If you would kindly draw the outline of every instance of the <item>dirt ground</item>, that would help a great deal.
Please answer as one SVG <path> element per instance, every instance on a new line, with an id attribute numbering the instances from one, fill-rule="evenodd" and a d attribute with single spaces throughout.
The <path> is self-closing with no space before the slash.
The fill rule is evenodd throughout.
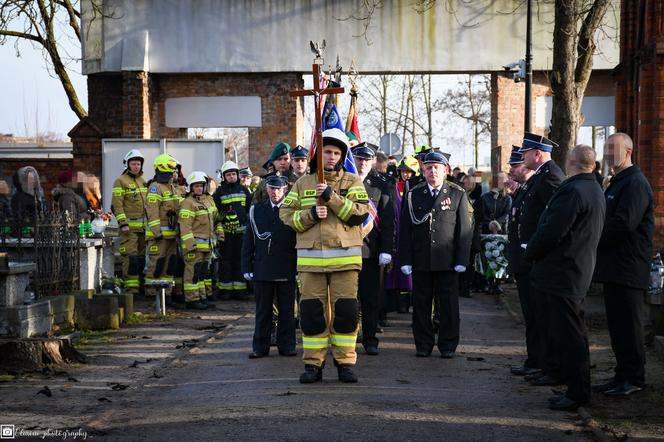
<path id="1" fill-rule="evenodd" d="M 443 360 L 435 350 L 430 358 L 416 358 L 410 327 L 410 314 L 390 314 L 391 326 L 381 335 L 380 356 L 366 356 L 359 345 L 357 371 L 361 382 L 351 385 L 339 383 L 330 359 L 321 384 L 301 385 L 297 379 L 302 369 L 302 359 L 277 356 L 249 361 L 253 328 L 253 302 L 218 302 L 218 309 L 201 313 L 178 312 L 165 320 L 140 320 L 117 331 L 84 334 L 78 348 L 88 356 L 90 363 L 43 373 L 0 378 L 0 424 L 12 424 L 26 433 L 53 430 L 84 431 L 88 439 L 101 440 L 358 440 L 591 440 L 592 436 L 577 413 L 553 412 L 545 408 L 550 389 L 531 387 L 508 373 L 509 366 L 523 361 L 523 328 L 510 315 L 509 290 L 506 304 L 489 294 L 461 300 L 462 340 L 455 359 Z M 664 439 L 662 412 L 662 385 L 652 380 L 662 380 L 662 363 L 649 354 L 649 377 L 653 388 L 626 401 L 612 402 L 596 396 L 587 411 L 606 429 L 620 438 Z M 593 377 L 604 378 L 611 372 L 610 350 L 600 329 L 592 332 Z M 52 397 L 37 393 L 48 385 Z M 148 305 L 138 303 L 138 308 L 146 310 Z"/>

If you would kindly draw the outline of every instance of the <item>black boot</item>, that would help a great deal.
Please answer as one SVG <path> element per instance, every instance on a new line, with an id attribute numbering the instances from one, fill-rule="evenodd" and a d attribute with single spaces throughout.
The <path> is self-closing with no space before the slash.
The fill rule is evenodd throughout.
<path id="1" fill-rule="evenodd" d="M 200 310 L 206 310 L 207 308 L 203 303 L 197 300 L 198 301 L 191 301 L 186 303 L 186 307 L 187 309 Z"/>
<path id="2" fill-rule="evenodd" d="M 352 365 L 346 364 L 338 364 L 337 367 L 338 373 L 338 377 L 339 381 L 346 383 L 354 383 L 358 382 L 358 378 L 356 374 L 352 371 Z"/>
<path id="3" fill-rule="evenodd" d="M 207 299 L 202 299 L 201 302 L 207 309 L 213 309 L 216 307 L 214 303 L 208 302 L 210 301 L 206 298 Z"/>
<path id="4" fill-rule="evenodd" d="M 299 379 L 300 383 L 306 384 L 318 382 L 322 382 L 322 369 L 314 365 L 306 364 L 304 373 L 302 373 Z"/>

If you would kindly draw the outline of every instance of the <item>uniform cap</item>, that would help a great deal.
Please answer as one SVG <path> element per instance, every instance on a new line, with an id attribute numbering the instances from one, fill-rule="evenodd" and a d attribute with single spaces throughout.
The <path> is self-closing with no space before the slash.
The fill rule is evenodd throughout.
<path id="1" fill-rule="evenodd" d="M 273 149 L 269 158 L 268 161 L 271 162 L 277 159 L 277 158 L 290 152 L 291 148 L 289 144 L 284 142 L 279 142 L 281 143 L 276 144 Z"/>
<path id="2" fill-rule="evenodd" d="M 368 159 L 372 159 L 377 155 L 372 148 L 368 146 L 367 142 L 363 142 L 352 148 L 352 152 L 353 156 L 357 158 Z"/>
<path id="3" fill-rule="evenodd" d="M 288 185 L 286 177 L 282 175 L 270 175 L 266 179 L 265 178 L 266 186 L 276 188 L 280 188 L 284 187 Z"/>
<path id="4" fill-rule="evenodd" d="M 423 163 L 426 164 L 439 164 L 448 165 L 449 163 L 447 159 L 442 153 L 433 151 L 428 153 L 424 156 Z"/>
<path id="5" fill-rule="evenodd" d="M 545 137 L 534 133 L 526 132 L 523 139 L 522 144 L 520 151 L 522 153 L 526 151 L 536 149 L 541 151 L 551 153 L 554 147 L 558 147 L 558 144 L 552 141 Z"/>
<path id="6" fill-rule="evenodd" d="M 512 149 L 510 157 L 508 161 L 508 165 L 514 165 L 521 164 L 524 162 L 523 158 L 523 154 L 520 150 L 521 148 L 520 146 L 512 145 Z"/>
<path id="7" fill-rule="evenodd" d="M 299 145 L 291 151 L 291 157 L 294 158 L 308 158 L 309 150 L 305 148 Z"/>

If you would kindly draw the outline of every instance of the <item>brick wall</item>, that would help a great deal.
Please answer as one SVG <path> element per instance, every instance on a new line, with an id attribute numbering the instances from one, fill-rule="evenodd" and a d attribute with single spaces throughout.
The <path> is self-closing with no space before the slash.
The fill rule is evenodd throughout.
<path id="1" fill-rule="evenodd" d="M 165 102 L 167 98 L 194 96 L 231 96 L 235 95 L 260 96 L 262 109 L 262 127 L 249 128 L 249 166 L 255 171 L 260 170 L 260 166 L 265 162 L 274 145 L 281 141 L 285 141 L 294 146 L 303 143 L 304 127 L 302 101 L 288 97 L 288 91 L 304 87 L 301 73 L 263 73 L 261 74 L 167 74 L 151 75 L 151 114 L 152 137 L 173 137 L 179 135 L 178 129 L 165 127 Z"/>
<path id="2" fill-rule="evenodd" d="M 40 176 L 40 181 L 48 200 L 52 202 L 51 194 L 52 190 L 58 182 L 58 177 L 61 172 L 73 168 L 72 159 L 38 158 L 3 158 L 0 162 L 0 175 L 6 178 L 10 187 L 12 184 L 11 178 L 19 168 L 26 166 L 31 166 L 35 168 Z"/>
<path id="3" fill-rule="evenodd" d="M 525 86 L 524 82 L 516 83 L 510 78 L 501 73 L 493 73 L 492 78 L 492 113 L 491 166 L 494 176 L 500 170 L 507 170 L 506 162 L 509 158 L 512 144 L 520 145 L 524 130 L 524 114 Z M 536 105 L 537 97 L 550 96 L 552 92 L 545 72 L 534 72 L 533 79 L 531 109 L 531 127 L 533 132 L 544 135 L 548 132 L 548 127 L 535 127 Z M 612 73 L 608 71 L 593 71 L 584 96 L 607 96 L 614 95 L 616 90 Z"/>
<path id="4" fill-rule="evenodd" d="M 275 144 L 280 141 L 286 141 L 292 145 L 303 144 L 304 128 L 302 100 L 288 98 L 288 91 L 304 87 L 301 73 L 227 74 L 214 73 L 206 74 L 150 74 L 143 72 L 124 72 L 116 74 L 97 74 L 88 76 L 89 110 L 89 119 L 100 131 L 99 143 L 89 138 L 88 144 L 75 150 L 75 156 L 86 151 L 90 155 L 95 148 L 101 149 L 101 138 L 121 137 L 130 138 L 185 138 L 187 128 L 168 128 L 165 124 L 165 99 L 179 97 L 239 95 L 260 96 L 262 105 L 262 127 L 249 128 L 249 166 L 254 170 L 259 170 Z M 91 156 L 85 160 L 92 160 L 95 168 L 97 159 Z M 99 169 L 101 164 L 99 156 Z"/>
<path id="5" fill-rule="evenodd" d="M 616 101 L 616 130 L 629 134 L 633 138 L 635 147 L 634 160 L 641 168 L 652 186 L 655 197 L 655 244 L 658 249 L 664 247 L 664 3 L 660 0 L 621 0 L 621 22 L 620 63 L 615 72 L 617 88 Z M 639 12 L 642 8 L 644 14 L 640 17 Z"/>

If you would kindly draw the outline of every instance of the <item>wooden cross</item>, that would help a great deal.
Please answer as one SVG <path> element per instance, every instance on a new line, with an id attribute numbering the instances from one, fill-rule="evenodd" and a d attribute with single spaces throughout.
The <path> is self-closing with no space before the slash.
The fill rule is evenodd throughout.
<path id="1" fill-rule="evenodd" d="M 312 66 L 313 76 L 313 89 L 307 90 L 297 90 L 289 92 L 289 96 L 294 97 L 314 96 L 316 142 L 317 178 L 319 183 L 324 183 L 324 174 L 322 148 L 323 148 L 322 125 L 322 120 L 320 110 L 320 101 L 323 95 L 339 94 L 344 92 L 344 87 L 328 87 L 324 89 L 320 89 L 320 65 L 322 59 L 317 58 Z M 344 161 L 343 157 L 340 161 Z"/>

